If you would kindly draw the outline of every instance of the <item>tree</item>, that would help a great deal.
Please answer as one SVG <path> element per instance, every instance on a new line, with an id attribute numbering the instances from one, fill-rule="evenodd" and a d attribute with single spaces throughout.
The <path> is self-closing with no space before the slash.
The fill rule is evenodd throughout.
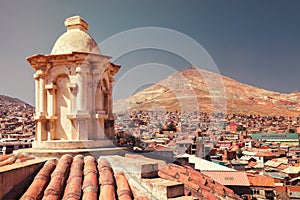
<path id="1" fill-rule="evenodd" d="M 175 124 L 174 125 L 173 120 L 171 123 L 167 125 L 166 131 L 172 131 L 176 132 L 177 130 Z"/>

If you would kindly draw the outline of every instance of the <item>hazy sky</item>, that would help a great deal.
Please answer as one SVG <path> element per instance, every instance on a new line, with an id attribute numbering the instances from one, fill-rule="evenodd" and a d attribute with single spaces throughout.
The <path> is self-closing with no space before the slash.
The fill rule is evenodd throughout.
<path id="1" fill-rule="evenodd" d="M 56 39 L 66 30 L 63 23 L 65 18 L 75 15 L 81 15 L 90 26 L 89 33 L 99 44 L 109 37 L 129 29 L 147 27 L 159 27 L 174 30 L 184 34 L 195 40 L 204 47 L 216 64 L 221 74 L 228 76 L 242 82 L 270 90 L 288 93 L 300 89 L 300 1 L 294 0 L 285 1 L 281 0 L 250 0 L 246 1 L 234 0 L 209 0 L 205 1 L 199 0 L 108 0 L 104 1 L 100 0 L 90 1 L 62 0 L 35 0 L 18 1 L 14 0 L 1 0 L 0 5 L 0 45 L 1 51 L 0 93 L 24 100 L 30 104 L 34 104 L 34 81 L 32 76 L 34 72 L 25 59 L 30 56 L 38 53 L 43 54 L 49 54 Z M 190 64 L 167 52 L 148 50 L 141 51 L 134 51 L 114 61 L 122 65 L 119 77 L 134 66 L 150 63 L 160 63 L 173 67 L 166 74 L 186 67 Z M 115 98 L 125 97 L 125 93 Z M 153 36 L 145 33 L 145 37 Z"/>

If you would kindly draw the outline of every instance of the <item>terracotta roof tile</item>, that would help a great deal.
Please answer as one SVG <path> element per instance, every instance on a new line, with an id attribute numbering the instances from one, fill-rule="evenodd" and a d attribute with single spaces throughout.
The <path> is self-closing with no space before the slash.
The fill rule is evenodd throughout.
<path id="1" fill-rule="evenodd" d="M 207 199 L 222 199 L 223 197 L 227 197 L 231 196 L 231 199 L 240 199 L 231 189 L 227 188 L 220 184 L 214 182 L 211 178 L 196 170 L 190 167 L 186 166 L 181 166 L 173 164 L 168 164 L 167 166 L 163 167 L 159 170 L 158 175 L 162 178 L 169 180 L 181 182 L 185 185 L 185 195 L 191 195 L 198 198 L 202 199 L 206 198 Z"/>
<path id="2" fill-rule="evenodd" d="M 78 155 L 74 157 L 71 167 L 69 176 L 65 190 L 64 194 L 63 199 L 77 199 L 79 200 L 81 197 L 82 182 L 83 162 L 83 157 L 82 155 Z"/>
<path id="3" fill-rule="evenodd" d="M 43 200 L 48 200 L 61 199 L 69 173 L 69 169 L 73 159 L 73 157 L 69 155 L 63 155 L 61 159 L 60 158 L 56 167 L 51 176 L 51 178 L 50 182 L 45 191 L 44 194 Z"/>
<path id="4" fill-rule="evenodd" d="M 271 152 L 262 152 L 260 151 L 256 153 L 255 156 L 266 157 L 274 157 L 277 155 Z"/>
<path id="5" fill-rule="evenodd" d="M 115 176 L 117 186 L 117 190 L 118 200 L 131 200 L 132 198 L 132 193 L 128 182 L 127 179 L 123 173 L 124 172 L 118 172 L 120 173 L 116 173 Z"/>
<path id="6" fill-rule="evenodd" d="M 126 172 L 115 165 L 112 158 L 116 159 L 119 157 L 102 157 L 98 160 L 91 156 L 84 157 L 80 155 L 73 157 L 69 155 L 65 155 L 59 159 L 46 162 L 41 170 L 39 171 L 34 180 L 22 197 L 21 200 L 30 199 L 44 199 L 48 200 L 57 199 L 79 199 L 88 200 L 92 199 L 109 200 L 129 200 L 133 199 L 142 200 L 149 200 L 151 195 L 148 190 L 142 190 L 138 186 L 144 181 L 149 180 L 141 177 L 140 176 L 136 186 L 133 182 L 136 182 L 137 177 L 133 178 Z M 158 173 L 160 178 L 172 181 L 176 181 L 184 184 L 184 194 L 187 196 L 192 196 L 199 199 L 240 199 L 232 190 L 216 182 L 211 178 L 196 170 L 187 166 L 181 166 L 174 164 L 168 164 L 160 169 Z M 119 171 L 114 173 L 112 166 Z M 140 157 L 137 159 L 145 159 Z"/>
<path id="7" fill-rule="evenodd" d="M 28 160 L 30 160 L 35 159 L 35 158 L 31 156 L 26 156 L 28 157 L 18 158 L 16 159 L 15 163 L 24 162 Z"/>
<path id="8" fill-rule="evenodd" d="M 288 193 L 289 192 L 295 192 L 299 193 L 300 191 L 300 186 L 287 186 Z"/>
<path id="9" fill-rule="evenodd" d="M 250 185 L 249 181 L 245 172 L 241 171 L 203 171 L 202 173 L 210 177 L 217 182 L 223 185 L 234 186 L 234 185 L 241 186 L 248 186 Z"/>
<path id="10" fill-rule="evenodd" d="M 262 187 L 274 187 L 274 179 L 270 177 L 256 174 L 255 175 L 251 174 L 247 174 L 248 178 L 249 181 L 251 186 Z"/>
<path id="11" fill-rule="evenodd" d="M 252 161 L 250 161 L 248 164 L 249 167 L 254 167 L 259 163 Z"/>
<path id="12" fill-rule="evenodd" d="M 23 154 L 10 154 L 6 155 L 0 155 L 0 167 L 8 165 L 11 165 L 15 163 L 24 162 L 28 160 L 30 160 L 34 159 L 34 157 Z"/>
<path id="13" fill-rule="evenodd" d="M 20 200 L 33 199 L 41 199 L 43 195 L 43 193 L 48 184 L 50 180 L 51 173 L 52 173 L 56 166 L 56 161 L 54 160 L 50 160 L 46 162 L 43 167 L 38 173 L 35 177 L 33 181 L 27 190 L 20 199 Z"/>
<path id="14" fill-rule="evenodd" d="M 96 165 L 96 160 L 94 157 L 90 156 L 86 156 L 84 159 L 84 169 L 83 174 L 84 176 L 82 188 L 83 192 L 82 199 L 85 200 L 93 199 L 97 199 L 98 195 L 98 187 L 99 183 L 98 182 L 98 173 Z"/>
<path id="15" fill-rule="evenodd" d="M 13 162 L 14 164 L 17 158 L 16 155 L 12 154 L 12 156 L 7 158 L 7 159 L 4 160 L 0 162 L 0 167 L 13 164 Z"/>
<path id="16" fill-rule="evenodd" d="M 221 200 L 221 198 L 220 198 L 208 191 L 204 190 L 201 192 L 204 197 L 210 200 Z"/>
<path id="17" fill-rule="evenodd" d="M 281 193 L 286 192 L 286 186 L 275 186 L 275 189 L 277 194 Z"/>
<path id="18" fill-rule="evenodd" d="M 8 159 L 9 158 L 15 156 L 14 154 L 10 154 L 6 155 L 0 155 L 0 162 L 1 162 Z"/>
<path id="19" fill-rule="evenodd" d="M 135 186 L 131 186 L 131 189 L 133 194 L 134 200 L 149 200 L 149 198 L 137 188 Z"/>
<path id="20" fill-rule="evenodd" d="M 99 178 L 100 189 L 100 193 L 99 200 L 114 200 L 116 199 L 115 194 L 115 180 L 113 175 L 113 171 L 109 163 L 105 158 L 101 158 L 98 162 Z"/>

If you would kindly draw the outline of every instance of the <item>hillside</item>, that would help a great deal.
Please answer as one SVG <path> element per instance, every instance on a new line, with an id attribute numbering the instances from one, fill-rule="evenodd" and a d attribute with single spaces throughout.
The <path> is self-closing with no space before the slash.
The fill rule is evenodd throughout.
<path id="1" fill-rule="evenodd" d="M 300 112 L 300 92 L 288 94 L 284 94 L 254 87 L 246 84 L 241 83 L 228 77 L 198 68 L 194 67 L 189 68 L 179 71 L 169 76 L 165 79 L 150 87 L 139 92 L 127 99 L 120 100 L 114 103 L 114 112 L 117 112 L 130 109 L 152 110 L 187 111 L 217 112 L 237 113 L 271 115 L 298 115 Z"/>
<path id="2" fill-rule="evenodd" d="M 30 114 L 32 114 L 34 111 L 34 107 L 17 98 L 15 98 L 3 95 L 0 95 L 0 117 L 7 116 L 21 116 L 23 112 Z"/>

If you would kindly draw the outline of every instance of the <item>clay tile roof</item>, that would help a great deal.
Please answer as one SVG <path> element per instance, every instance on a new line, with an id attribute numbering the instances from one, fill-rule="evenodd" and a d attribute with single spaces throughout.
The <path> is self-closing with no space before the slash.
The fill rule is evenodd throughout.
<path id="1" fill-rule="evenodd" d="M 14 164 L 15 163 L 25 162 L 25 161 L 34 159 L 34 157 L 23 154 L 10 154 L 6 155 L 0 155 L 0 167 Z"/>
<path id="2" fill-rule="evenodd" d="M 113 171 L 109 163 L 106 158 L 101 158 L 98 162 L 99 177 L 100 191 L 101 191 L 100 193 L 99 200 L 114 200 L 116 199 L 115 192 L 115 180 L 113 175 Z"/>
<path id="3" fill-rule="evenodd" d="M 242 171 L 218 171 L 220 172 L 214 171 L 204 171 L 202 173 L 210 177 L 217 182 L 223 185 L 234 186 L 249 186 L 250 184 L 247 177 L 246 173 Z"/>
<path id="4" fill-rule="evenodd" d="M 96 160 L 94 157 L 90 156 L 86 156 L 84 159 L 84 165 L 83 176 L 84 174 L 82 189 L 83 192 L 82 197 L 83 200 L 96 199 L 98 195 L 98 173 L 96 165 Z"/>
<path id="5" fill-rule="evenodd" d="M 117 191 L 118 199 L 121 200 L 131 200 L 133 195 L 132 194 L 129 184 L 126 177 L 125 176 L 123 172 L 118 172 L 120 173 L 116 173 L 115 177 L 117 186 Z"/>
<path id="6" fill-rule="evenodd" d="M 169 180 L 183 183 L 185 186 L 185 195 L 189 194 L 200 199 L 223 199 L 225 196 L 228 199 L 240 199 L 232 190 L 222 185 L 215 182 L 214 180 L 200 172 L 190 167 L 186 166 L 181 166 L 173 164 L 169 164 L 166 166 L 161 168 L 158 173 L 159 177 Z M 232 195 L 232 198 L 228 197 Z"/>
<path id="7" fill-rule="evenodd" d="M 270 177 L 256 174 L 255 175 L 251 174 L 247 174 L 248 178 L 249 181 L 251 186 L 262 187 L 274 187 L 274 179 Z"/>
<path id="8" fill-rule="evenodd" d="M 256 153 L 255 156 L 264 157 L 273 157 L 277 155 L 271 152 L 260 152 L 260 151 Z"/>
<path id="9" fill-rule="evenodd" d="M 51 176 L 51 179 L 49 184 L 45 190 L 43 199 L 48 200 L 57 199 L 61 199 L 69 173 L 70 166 L 72 162 L 73 158 L 72 156 L 68 155 L 64 155 L 58 162 L 56 167 Z"/>
<path id="10" fill-rule="evenodd" d="M 20 199 L 20 200 L 33 199 L 41 199 L 41 198 L 43 195 L 43 193 L 50 180 L 51 173 L 52 173 L 56 166 L 56 161 L 54 160 L 50 160 L 46 162 L 43 167 L 38 173 L 35 177 L 32 183 L 27 190 Z"/>
<path id="11" fill-rule="evenodd" d="M 34 199 L 43 199 L 47 200 L 58 199 L 78 199 L 88 200 L 92 199 L 109 200 L 129 200 L 133 199 L 144 200 L 151 200 L 152 194 L 148 192 L 154 188 L 147 190 L 140 188 L 142 180 L 144 184 L 151 179 L 160 179 L 166 181 L 172 182 L 176 181 L 176 187 L 182 187 L 182 191 L 187 196 L 191 196 L 200 199 L 241 199 L 232 190 L 218 183 L 211 178 L 196 170 L 187 166 L 181 166 L 174 164 L 169 164 L 160 168 L 158 174 L 161 178 L 157 178 L 157 172 L 155 177 L 150 177 L 144 178 L 137 176 L 133 176 L 127 171 L 121 171 L 125 169 L 116 166 L 113 160 L 120 158 L 115 156 L 107 156 L 101 157 L 97 160 L 92 156 L 86 156 L 78 155 L 74 157 L 67 155 L 63 155 L 60 159 L 50 160 L 46 162 L 37 174 L 33 181 L 22 195 L 21 200 Z M 151 164 L 144 163 L 141 169 L 145 167 L 153 167 Z M 180 199 L 191 199 L 193 198 L 181 196 Z M 155 181 L 150 183 L 156 188 Z M 133 158 L 123 158 L 122 159 L 136 160 Z M 139 159 L 147 159 L 145 158 L 139 157 Z"/>
<path id="12" fill-rule="evenodd" d="M 259 163 L 252 161 L 248 163 L 248 166 L 250 167 L 254 167 Z"/>
<path id="13" fill-rule="evenodd" d="M 134 198 L 129 184 L 125 175 L 121 172 L 116 174 L 115 176 L 110 164 L 105 158 L 100 158 L 97 163 L 95 158 L 91 156 L 84 157 L 80 155 L 73 157 L 69 155 L 63 155 L 60 159 L 47 161 L 35 177 L 32 183 L 25 192 L 21 198 L 22 200 L 33 199 L 43 199 L 47 200 L 58 199 L 78 199 L 88 200 L 92 199 L 113 200 L 117 199 L 122 200 L 130 200 Z M 147 196 L 140 194 L 138 199 L 147 199 Z"/>
<path id="14" fill-rule="evenodd" d="M 300 187 L 298 186 L 287 186 L 288 193 L 289 192 L 295 192 L 299 193 L 300 191 Z"/>
<path id="15" fill-rule="evenodd" d="M 78 155 L 74 157 L 73 162 L 71 166 L 70 172 L 65 190 L 64 194 L 63 199 L 69 199 L 71 198 L 76 199 L 80 199 L 81 197 L 82 181 L 83 163 L 83 157 L 82 155 Z"/>
<path id="16" fill-rule="evenodd" d="M 275 186 L 275 189 L 277 194 L 281 193 L 286 192 L 286 186 Z"/>

